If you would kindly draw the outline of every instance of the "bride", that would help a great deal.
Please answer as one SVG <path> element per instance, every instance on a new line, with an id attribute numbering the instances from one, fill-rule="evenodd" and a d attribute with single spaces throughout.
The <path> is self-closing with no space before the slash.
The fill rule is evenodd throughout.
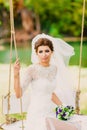
<path id="1" fill-rule="evenodd" d="M 14 88 L 16 95 L 17 98 L 20 98 L 28 87 L 28 84 L 30 88 L 31 86 L 31 91 L 29 92 L 30 96 L 30 101 L 27 113 L 27 117 L 24 130 L 80 130 L 80 124 L 79 119 L 75 124 L 75 120 L 73 123 L 73 118 L 67 121 L 59 120 L 56 116 L 54 110 L 57 106 L 62 105 L 60 106 L 71 105 L 75 107 L 75 93 L 73 87 L 67 67 L 69 60 L 72 55 L 74 55 L 74 48 L 69 45 L 62 40 L 57 38 L 54 38 L 48 35 L 44 34 L 38 34 L 32 41 L 32 51 L 31 60 L 33 64 L 28 67 L 25 72 L 24 75 L 20 81 L 20 64 L 19 60 L 16 61 L 14 65 Z"/>

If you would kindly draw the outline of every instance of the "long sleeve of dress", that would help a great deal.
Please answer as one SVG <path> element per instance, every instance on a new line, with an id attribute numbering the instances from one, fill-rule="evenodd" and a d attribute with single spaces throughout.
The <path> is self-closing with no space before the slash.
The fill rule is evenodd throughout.
<path id="1" fill-rule="evenodd" d="M 20 85 L 22 89 L 22 93 L 24 93 L 26 89 L 27 89 L 33 78 L 32 76 L 33 74 L 33 70 L 31 64 L 25 71 L 21 77 L 20 78 Z"/>

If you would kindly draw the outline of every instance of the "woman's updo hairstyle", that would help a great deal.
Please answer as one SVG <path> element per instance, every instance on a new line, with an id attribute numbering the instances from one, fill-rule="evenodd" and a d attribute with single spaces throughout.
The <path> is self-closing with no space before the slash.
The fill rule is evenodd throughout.
<path id="1" fill-rule="evenodd" d="M 40 40 L 39 38 L 35 44 L 35 47 L 34 48 L 36 52 L 38 51 L 38 47 L 41 46 L 47 46 L 52 50 L 50 51 L 54 51 L 54 50 L 53 46 L 52 41 L 48 40 L 50 39 L 44 38 L 40 38 Z"/>

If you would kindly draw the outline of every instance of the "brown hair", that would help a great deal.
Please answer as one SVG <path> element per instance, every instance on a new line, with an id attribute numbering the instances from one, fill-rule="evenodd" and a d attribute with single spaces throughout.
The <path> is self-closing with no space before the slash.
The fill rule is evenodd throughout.
<path id="1" fill-rule="evenodd" d="M 38 47 L 41 46 L 47 46 L 52 50 L 50 51 L 54 51 L 54 50 L 53 46 L 52 41 L 48 40 L 50 39 L 45 38 L 41 38 L 38 40 L 37 41 L 35 44 L 35 45 L 34 49 L 36 50 L 36 53 L 38 51 Z"/>

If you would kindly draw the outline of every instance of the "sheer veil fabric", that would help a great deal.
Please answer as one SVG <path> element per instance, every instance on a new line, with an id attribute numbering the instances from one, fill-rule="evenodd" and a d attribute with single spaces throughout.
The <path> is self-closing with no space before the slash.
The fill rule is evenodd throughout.
<path id="1" fill-rule="evenodd" d="M 75 54 L 74 49 L 71 45 L 67 44 L 66 42 L 61 39 L 52 37 L 52 36 L 47 35 L 43 33 L 38 35 L 32 40 L 32 51 L 31 60 L 33 64 L 37 63 L 39 62 L 34 47 L 37 40 L 38 42 L 38 39 L 42 38 L 46 38 L 50 40 L 51 41 L 52 41 L 54 49 L 53 55 L 52 55 L 51 59 L 50 64 L 53 64 L 57 66 L 58 73 L 57 74 L 57 78 L 56 89 L 53 91 L 57 94 L 55 95 L 58 95 L 61 101 L 65 104 L 71 105 L 75 106 L 75 93 L 74 86 L 72 82 L 71 75 L 69 72 L 68 67 L 67 69 L 69 62 L 69 61 L 72 55 L 73 56 Z"/>
<path id="2" fill-rule="evenodd" d="M 66 66 L 68 65 L 70 57 L 73 55 L 74 55 L 74 48 L 61 39 L 52 37 L 52 36 L 47 35 L 43 33 L 44 34 L 38 34 L 32 41 L 32 52 L 31 59 L 32 63 L 38 63 L 38 57 L 37 56 L 34 48 L 35 44 L 38 40 L 38 39 L 42 38 L 46 38 L 50 40 L 51 41 L 52 41 L 54 49 L 54 54 L 52 58 L 51 59 L 51 63 L 54 64 L 56 60 L 58 60 L 56 64 L 57 66 L 59 62 L 60 63 L 61 60 L 63 62 L 61 65 Z M 64 64 L 65 65 L 63 65 L 63 64 L 64 62 Z"/>

